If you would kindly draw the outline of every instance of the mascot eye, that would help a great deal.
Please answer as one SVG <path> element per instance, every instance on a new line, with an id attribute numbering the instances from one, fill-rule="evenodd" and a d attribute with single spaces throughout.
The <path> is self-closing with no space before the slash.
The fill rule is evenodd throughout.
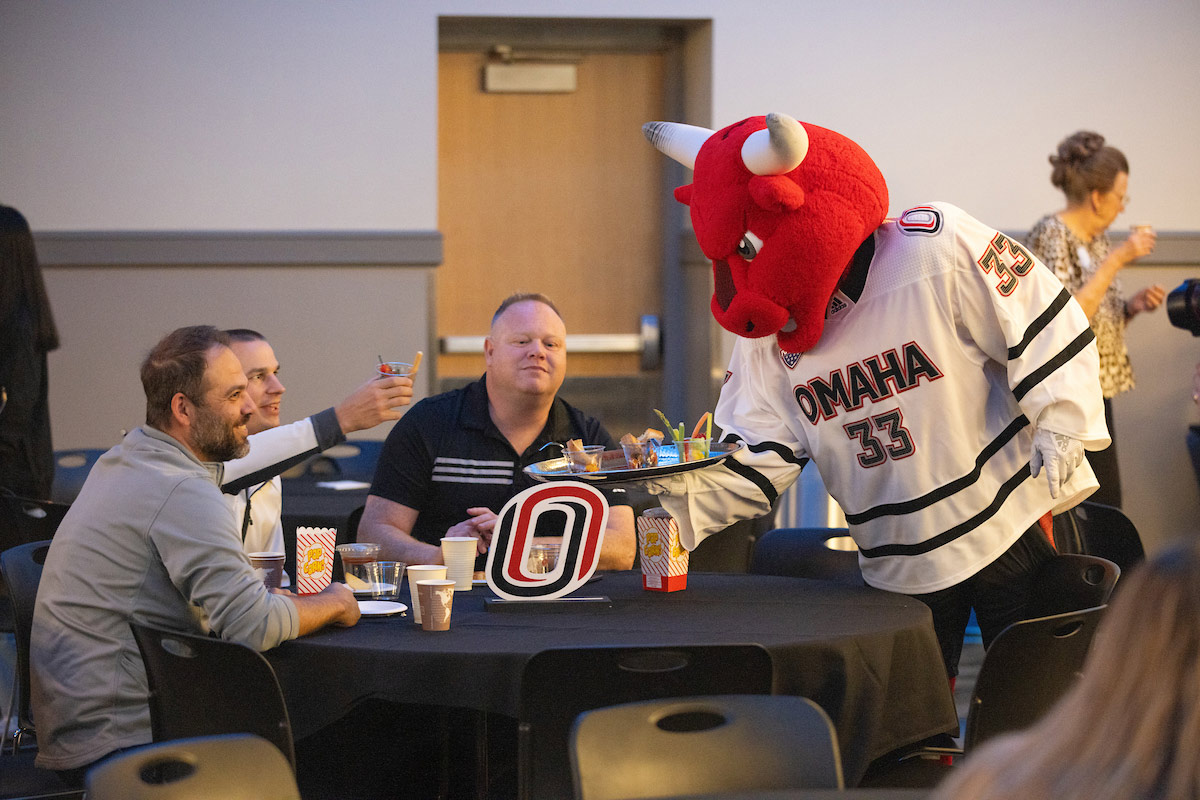
<path id="1" fill-rule="evenodd" d="M 737 254 L 746 261 L 750 261 L 755 258 L 763 244 L 762 240 L 750 232 L 746 232 L 739 244 L 736 250 Z"/>

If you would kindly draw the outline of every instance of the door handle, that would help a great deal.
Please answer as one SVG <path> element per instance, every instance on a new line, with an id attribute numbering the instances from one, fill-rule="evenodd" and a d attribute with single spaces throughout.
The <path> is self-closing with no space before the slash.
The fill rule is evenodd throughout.
<path id="1" fill-rule="evenodd" d="M 640 369 L 645 370 L 658 369 L 661 365 L 661 337 L 659 321 L 657 315 L 643 315 L 640 320 L 640 331 L 635 334 L 567 334 L 566 345 L 568 352 L 579 353 L 636 353 L 640 355 Z M 439 346 L 441 354 L 478 354 L 483 352 L 485 336 L 445 336 L 440 338 Z"/>

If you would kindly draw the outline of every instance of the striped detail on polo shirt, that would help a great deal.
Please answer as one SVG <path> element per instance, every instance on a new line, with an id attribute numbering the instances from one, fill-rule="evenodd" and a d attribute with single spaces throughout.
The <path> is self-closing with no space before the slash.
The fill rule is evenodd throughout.
<path id="1" fill-rule="evenodd" d="M 480 460 L 440 457 L 436 457 L 431 480 L 438 482 L 478 484 L 495 484 L 512 485 L 515 464 L 511 461 L 495 460 Z"/>

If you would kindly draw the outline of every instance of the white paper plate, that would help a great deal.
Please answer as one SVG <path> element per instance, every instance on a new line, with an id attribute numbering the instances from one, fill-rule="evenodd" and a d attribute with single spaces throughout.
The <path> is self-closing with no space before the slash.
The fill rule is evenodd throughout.
<path id="1" fill-rule="evenodd" d="M 402 603 L 387 601 L 365 600 L 359 600 L 358 605 L 362 616 L 389 616 L 407 611 L 408 606 Z"/>

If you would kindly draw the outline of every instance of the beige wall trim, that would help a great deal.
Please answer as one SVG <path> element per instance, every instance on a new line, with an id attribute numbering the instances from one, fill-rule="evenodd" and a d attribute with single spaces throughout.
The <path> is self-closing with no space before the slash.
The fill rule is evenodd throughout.
<path id="1" fill-rule="evenodd" d="M 428 267 L 440 264 L 443 258 L 442 235 L 439 231 L 237 232 L 116 231 L 110 232 L 65 231 L 34 233 L 39 262 L 44 266 L 215 266 L 220 265 L 293 266 L 301 265 L 342 266 Z"/>
<path id="2" fill-rule="evenodd" d="M 1157 245 L 1154 253 L 1137 261 L 1132 267 L 1169 266 L 1185 266 L 1200 265 L 1200 231 L 1164 232 L 1158 234 Z M 683 260 L 685 264 L 707 263 L 708 261 L 700 250 L 692 231 L 688 229 L 683 232 Z M 1111 231 L 1109 236 L 1114 247 L 1126 238 L 1126 232 Z M 1027 231 L 1008 231 L 1008 235 L 1020 241 L 1025 241 Z"/>

